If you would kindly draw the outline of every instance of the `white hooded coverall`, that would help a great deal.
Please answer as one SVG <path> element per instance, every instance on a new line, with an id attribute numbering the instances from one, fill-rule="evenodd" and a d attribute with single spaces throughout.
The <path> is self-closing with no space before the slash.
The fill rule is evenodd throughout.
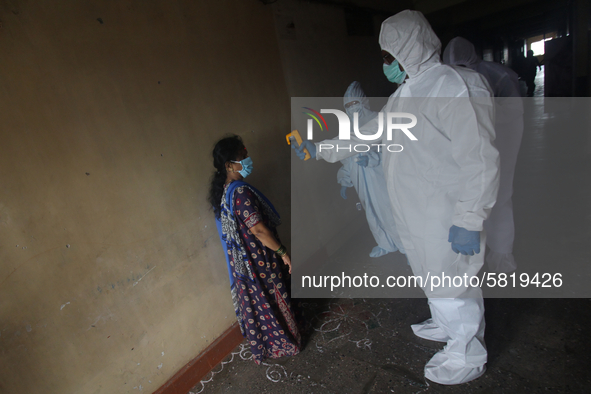
<path id="1" fill-rule="evenodd" d="M 483 231 L 483 224 L 496 200 L 499 180 L 499 161 L 498 152 L 492 143 L 494 139 L 494 111 L 491 92 L 487 82 L 481 75 L 471 70 L 457 70 L 440 62 L 440 41 L 421 12 L 406 10 L 383 21 L 379 41 L 382 49 L 393 55 L 408 74 L 408 78 L 389 99 L 382 112 L 406 112 L 416 115 L 418 122 L 411 130 L 418 141 L 410 141 L 404 133 L 395 130 L 390 141 L 386 140 L 386 135 L 375 142 L 402 144 L 405 150 L 398 153 L 383 152 L 382 162 L 389 196 L 397 228 L 414 274 L 424 277 L 477 275 L 484 262 L 485 235 L 481 233 L 481 253 L 471 256 L 454 253 L 448 240 L 449 230 L 452 224 L 472 231 Z M 428 297 L 432 318 L 412 329 L 420 336 L 447 342 L 447 346 L 430 360 L 425 367 L 425 377 L 442 384 L 456 384 L 473 380 L 484 373 L 487 354 L 484 339 L 484 306 L 480 287 L 447 286 L 431 288 L 427 282 L 423 289 Z M 347 150 L 321 150 L 316 143 L 317 159 L 335 162 L 351 155 Z M 362 127 L 363 134 L 373 134 L 377 128 L 377 118 Z M 340 146 L 369 142 L 352 135 L 350 140 L 338 140 Z"/>
<path id="2" fill-rule="evenodd" d="M 342 165 L 337 174 L 337 182 L 346 187 L 354 187 L 357 192 L 360 201 L 365 211 L 368 224 L 378 246 L 385 251 L 392 252 L 399 250 L 404 253 L 395 224 L 388 197 L 381 161 L 381 154 L 373 150 L 366 153 L 361 153 L 341 160 Z M 344 96 L 344 105 L 358 100 L 359 103 L 345 109 L 353 125 L 353 113 L 358 112 L 358 124 L 362 126 L 377 115 L 376 111 L 371 111 L 368 100 L 359 83 L 356 81 L 350 84 Z M 359 166 L 357 159 L 362 156 L 368 156 L 368 167 Z"/>
<path id="3" fill-rule="evenodd" d="M 450 41 L 443 54 L 443 61 L 447 64 L 467 67 L 483 75 L 489 83 L 495 97 L 495 130 L 496 134 L 495 145 L 499 151 L 501 167 L 500 176 L 500 186 L 497 201 L 484 225 L 487 235 L 487 244 L 490 250 L 486 258 L 490 271 L 497 272 L 513 272 L 517 267 L 512 253 L 515 234 L 512 200 L 514 171 L 523 133 L 523 106 L 517 74 L 509 68 L 500 64 L 481 60 L 477 55 L 473 43 L 461 37 L 456 37 Z"/>

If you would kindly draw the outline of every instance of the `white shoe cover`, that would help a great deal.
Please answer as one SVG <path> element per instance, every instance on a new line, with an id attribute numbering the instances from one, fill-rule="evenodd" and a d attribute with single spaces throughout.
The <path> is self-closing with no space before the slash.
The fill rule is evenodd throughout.
<path id="1" fill-rule="evenodd" d="M 415 335 L 421 338 L 433 341 L 440 342 L 446 342 L 451 339 L 432 319 L 428 319 L 422 323 L 411 325 L 411 327 Z"/>
<path id="2" fill-rule="evenodd" d="M 474 298 L 439 299 L 429 298 L 429 304 L 433 321 L 451 338 L 443 350 L 434 355 L 425 367 L 425 378 L 440 384 L 449 385 L 465 383 L 477 378 L 484 373 L 487 360 L 487 353 L 484 338 L 485 323 L 484 318 L 484 306 L 480 288 L 471 288 L 465 296 L 474 296 Z"/>
<path id="3" fill-rule="evenodd" d="M 445 349 L 435 354 L 426 365 L 424 370 L 425 376 L 428 380 L 444 385 L 454 385 L 469 382 L 480 377 L 485 373 L 486 367 L 485 365 L 474 367 L 467 366 L 461 359 L 454 357 L 453 353 L 448 353 Z"/>
<path id="4" fill-rule="evenodd" d="M 372 250 L 369 256 L 375 258 L 380 257 L 389 253 L 391 252 L 389 251 L 384 249 L 379 246 L 375 246 Z M 394 252 L 396 251 L 391 251 Z"/>
<path id="5" fill-rule="evenodd" d="M 517 266 L 514 257 L 512 253 L 501 253 L 495 252 L 491 250 L 488 254 L 485 259 L 488 264 L 489 270 L 496 273 L 510 273 L 516 270 Z"/>

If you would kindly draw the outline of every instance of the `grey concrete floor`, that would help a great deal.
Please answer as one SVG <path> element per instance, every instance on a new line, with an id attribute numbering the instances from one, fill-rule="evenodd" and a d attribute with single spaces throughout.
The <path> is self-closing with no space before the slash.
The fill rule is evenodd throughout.
<path id="1" fill-rule="evenodd" d="M 416 338 L 409 326 L 430 316 L 426 301 L 421 299 L 335 299 L 311 301 L 306 304 L 306 312 L 312 316 L 313 331 L 303 352 L 294 357 L 268 361 L 258 367 L 250 360 L 248 346 L 244 342 L 190 393 L 477 393 L 591 393 L 591 377 L 588 372 L 591 361 L 589 342 L 591 316 L 589 300 L 515 299 L 486 299 L 487 340 L 490 355 L 486 374 L 475 381 L 457 386 L 443 386 L 424 380 L 423 365 L 444 345 Z"/>
<path id="2" fill-rule="evenodd" d="M 194 388 L 191 393 L 512 393 L 591 393 L 591 310 L 590 291 L 583 292 L 578 288 L 568 298 L 552 299 L 557 293 L 545 288 L 533 298 L 485 298 L 486 339 L 489 355 L 486 374 L 475 381 L 457 386 L 443 386 L 424 380 L 423 365 L 444 345 L 415 337 L 409 326 L 430 317 L 427 301 L 420 298 L 341 298 L 304 300 L 305 313 L 310 327 L 305 349 L 295 357 L 267 361 L 262 366 L 250 361 L 248 345 L 243 343 Z M 514 252 L 520 272 L 535 272 L 543 269 L 578 276 L 584 282 L 590 278 L 591 247 L 591 137 L 588 125 L 579 129 L 581 118 L 569 126 L 563 120 L 570 117 L 569 106 L 553 111 L 535 98 L 526 111 L 526 127 L 516 171 L 514 201 L 516 232 Z M 380 265 L 390 265 L 400 272 L 410 271 L 403 256 L 396 252 L 373 260 L 366 256 L 375 244 L 366 228 L 364 233 L 343 248 L 335 259 L 351 259 L 359 262 L 360 269 L 367 270 Z M 507 292 L 504 297 L 520 297 L 525 293 Z M 565 276 L 565 282 L 568 291 L 570 276 Z"/>

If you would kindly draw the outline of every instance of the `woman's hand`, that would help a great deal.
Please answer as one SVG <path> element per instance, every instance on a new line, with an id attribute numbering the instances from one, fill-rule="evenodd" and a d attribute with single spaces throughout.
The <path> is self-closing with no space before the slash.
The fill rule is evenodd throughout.
<path id="1" fill-rule="evenodd" d="M 290 257 L 288 253 L 287 253 L 282 257 L 284 264 L 286 264 L 289 268 L 289 272 L 291 275 L 291 261 Z"/>

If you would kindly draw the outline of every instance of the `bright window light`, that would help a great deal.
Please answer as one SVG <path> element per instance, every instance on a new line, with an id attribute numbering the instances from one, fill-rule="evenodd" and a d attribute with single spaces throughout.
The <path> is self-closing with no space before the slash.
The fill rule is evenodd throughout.
<path id="1" fill-rule="evenodd" d="M 544 41 L 551 40 L 551 38 L 547 38 L 549 39 L 542 40 L 535 42 L 531 43 L 531 50 L 533 50 L 534 54 L 534 56 L 540 55 L 544 55 Z"/>

